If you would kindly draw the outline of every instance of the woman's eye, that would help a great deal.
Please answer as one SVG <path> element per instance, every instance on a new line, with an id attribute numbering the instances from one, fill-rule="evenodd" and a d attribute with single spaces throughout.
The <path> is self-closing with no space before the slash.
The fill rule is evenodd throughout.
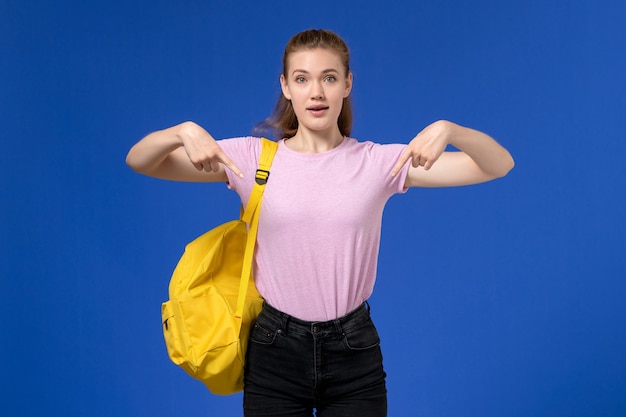
<path id="1" fill-rule="evenodd" d="M 336 79 L 334 76 L 327 76 L 325 79 L 325 81 L 329 82 L 333 82 L 337 80 Z"/>
<path id="2" fill-rule="evenodd" d="M 297 77 L 296 80 L 297 83 L 302 83 L 306 81 L 307 80 L 303 77 Z"/>

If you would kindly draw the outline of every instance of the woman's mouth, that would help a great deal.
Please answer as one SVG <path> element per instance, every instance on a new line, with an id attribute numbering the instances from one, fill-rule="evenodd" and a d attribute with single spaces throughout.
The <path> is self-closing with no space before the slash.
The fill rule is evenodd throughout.
<path id="1" fill-rule="evenodd" d="M 322 116 L 329 107 L 324 105 L 318 105 L 314 106 L 308 107 L 305 109 L 312 114 L 314 116 Z"/>

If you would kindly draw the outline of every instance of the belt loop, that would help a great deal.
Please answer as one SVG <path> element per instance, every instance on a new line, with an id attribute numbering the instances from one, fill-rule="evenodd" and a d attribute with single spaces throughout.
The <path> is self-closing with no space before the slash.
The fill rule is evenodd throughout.
<path id="1" fill-rule="evenodd" d="M 285 335 L 287 334 L 287 330 L 288 324 L 290 317 L 288 314 L 282 312 L 281 323 L 280 325 L 282 330 Z"/>
<path id="2" fill-rule="evenodd" d="M 364 303 L 367 309 L 368 313 L 370 313 L 370 305 L 368 300 L 364 301 Z"/>
<path id="3" fill-rule="evenodd" d="M 343 335 L 344 333 L 342 327 L 341 322 L 339 319 L 335 319 L 333 322 L 335 326 L 336 330 L 338 334 Z"/>

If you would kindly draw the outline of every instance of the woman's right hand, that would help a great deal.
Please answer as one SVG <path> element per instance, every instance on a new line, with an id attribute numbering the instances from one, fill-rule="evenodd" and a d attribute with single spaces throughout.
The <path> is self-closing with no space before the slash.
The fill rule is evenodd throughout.
<path id="1" fill-rule="evenodd" d="M 154 132 L 146 136 L 131 148 L 126 159 L 127 164 L 135 171 L 153 177 L 178 181 L 192 181 L 203 182 L 226 181 L 227 177 L 224 166 L 229 169 L 238 176 L 242 178 L 242 172 L 230 158 L 225 154 L 216 141 L 205 129 L 193 122 L 184 122 L 170 128 Z"/>
<path id="2" fill-rule="evenodd" d="M 179 136 L 182 142 L 182 145 L 189 160 L 198 171 L 213 172 L 218 173 L 221 169 L 221 163 L 240 177 L 244 176 L 241 171 L 231 159 L 225 154 L 216 141 L 204 128 L 193 122 L 183 122 L 179 127 Z"/>

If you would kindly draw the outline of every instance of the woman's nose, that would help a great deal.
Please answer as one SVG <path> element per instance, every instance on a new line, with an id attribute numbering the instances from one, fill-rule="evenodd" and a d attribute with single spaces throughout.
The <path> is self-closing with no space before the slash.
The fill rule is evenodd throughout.
<path id="1" fill-rule="evenodd" d="M 312 86 L 311 93 L 311 98 L 316 99 L 323 99 L 324 97 L 324 90 L 322 84 L 319 82 L 314 82 Z"/>

